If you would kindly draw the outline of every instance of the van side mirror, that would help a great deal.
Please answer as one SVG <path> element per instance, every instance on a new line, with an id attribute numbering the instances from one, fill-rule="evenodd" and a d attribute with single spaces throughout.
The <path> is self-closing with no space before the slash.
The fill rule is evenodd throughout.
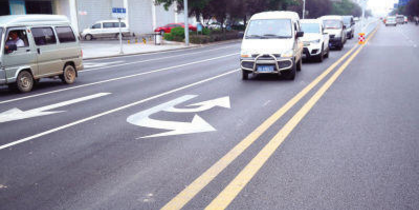
<path id="1" fill-rule="evenodd" d="M 5 50 L 6 54 L 9 54 L 15 51 L 17 51 L 17 45 L 15 44 L 9 44 L 5 46 Z"/>
<path id="2" fill-rule="evenodd" d="M 242 32 L 238 32 L 238 38 L 243 38 L 244 36 L 244 32 L 240 31 Z"/>
<path id="3" fill-rule="evenodd" d="M 346 29 L 346 27 L 347 26 L 343 25 L 343 29 Z"/>
<path id="4" fill-rule="evenodd" d="M 298 31 L 300 32 L 297 32 L 296 36 L 297 38 L 302 37 L 304 36 L 304 32 L 302 31 Z"/>

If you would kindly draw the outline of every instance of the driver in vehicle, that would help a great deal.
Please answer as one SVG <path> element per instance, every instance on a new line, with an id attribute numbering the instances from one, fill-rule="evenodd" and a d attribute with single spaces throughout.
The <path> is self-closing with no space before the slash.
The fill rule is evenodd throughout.
<path id="1" fill-rule="evenodd" d="M 9 34 L 8 40 L 5 45 L 6 52 L 7 51 L 9 51 L 9 46 L 12 45 L 16 45 L 16 47 L 23 47 L 25 45 L 22 39 L 20 39 L 17 32 L 15 31 L 11 31 Z"/>

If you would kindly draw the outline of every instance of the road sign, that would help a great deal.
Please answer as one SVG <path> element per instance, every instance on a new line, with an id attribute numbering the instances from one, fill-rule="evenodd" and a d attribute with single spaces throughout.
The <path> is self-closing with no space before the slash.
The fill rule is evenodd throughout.
<path id="1" fill-rule="evenodd" d="M 192 108 L 175 108 L 175 106 L 192 99 L 198 96 L 195 95 L 186 95 L 173 100 L 132 115 L 127 118 L 127 122 L 138 126 L 157 129 L 170 130 L 170 131 L 158 134 L 146 136 L 140 138 L 146 138 L 167 136 L 196 133 L 216 131 L 217 130 L 199 116 L 196 114 L 191 122 L 186 122 L 168 121 L 152 119 L 149 117 L 154 114 L 162 111 L 176 113 L 192 113 L 205 111 L 217 107 L 230 108 L 230 104 L 229 97 L 224 97 L 217 99 L 202 102 L 189 105 L 186 107 L 194 107 Z"/>
<path id="2" fill-rule="evenodd" d="M 122 19 L 126 18 L 126 8 L 112 8 L 112 17 L 117 18 L 122 18 Z"/>
<path id="3" fill-rule="evenodd" d="M 359 33 L 359 39 L 358 37 L 359 42 L 357 43 L 361 44 L 364 44 L 365 42 L 365 33 Z"/>
<path id="4" fill-rule="evenodd" d="M 30 118 L 48 115 L 64 112 L 65 111 L 49 111 L 47 110 L 51 110 L 65 106 L 96 98 L 97 98 L 111 94 L 112 93 L 99 93 L 97 94 L 66 101 L 54 104 L 41 107 L 25 111 L 23 111 L 17 108 L 14 108 L 2 113 L 0 113 L 0 123 Z"/>

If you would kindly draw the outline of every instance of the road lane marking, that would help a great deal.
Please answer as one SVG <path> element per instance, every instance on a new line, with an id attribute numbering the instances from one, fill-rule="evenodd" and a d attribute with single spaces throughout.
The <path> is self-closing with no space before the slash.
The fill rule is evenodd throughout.
<path id="1" fill-rule="evenodd" d="M 134 57 L 140 57 L 152 55 L 165 54 L 180 52 L 187 52 L 197 50 L 206 49 L 206 47 L 198 47 L 196 48 L 189 48 L 185 49 L 185 48 L 178 49 L 162 52 L 153 52 L 141 54 L 127 55 L 110 57 L 102 58 L 85 58 L 86 61 L 108 60 L 111 59 L 127 58 Z M 223 49 L 230 48 L 236 44 L 240 44 L 240 41 L 236 42 L 238 43 L 233 42 L 231 43 L 226 44 L 230 46 L 223 47 L 217 49 Z M 227 43 L 223 43 L 219 44 L 214 44 L 216 45 L 220 45 L 225 44 Z"/>
<path id="2" fill-rule="evenodd" d="M 356 44 L 343 56 L 329 67 L 320 75 L 289 101 L 282 107 L 266 120 L 243 140 L 239 143 L 206 171 L 197 178 L 170 201 L 160 209 L 165 210 L 170 210 L 181 209 L 185 205 L 193 198 L 206 186 L 220 173 L 253 143 L 270 127 L 284 115 L 289 110 L 297 103 L 308 93 L 332 71 L 333 71 L 335 67 L 349 56 L 359 45 Z"/>
<path id="3" fill-rule="evenodd" d="M 193 113 L 205 111 L 211 109 L 220 105 L 226 108 L 226 105 L 230 108 L 230 103 L 228 98 L 227 105 L 226 102 L 225 97 L 218 99 L 206 101 L 198 103 L 191 105 L 199 107 L 187 109 L 175 108 L 173 107 L 197 97 L 197 95 L 185 95 L 180 97 L 137 113 L 129 116 L 126 121 L 136 126 L 166 130 L 170 130 L 165 132 L 141 137 L 139 138 L 152 138 L 157 137 L 178 135 L 198 133 L 215 131 L 217 130 L 198 115 L 196 114 L 191 122 L 168 121 L 164 120 L 158 120 L 150 118 L 151 115 L 164 111 L 168 112 L 181 113 Z"/>
<path id="4" fill-rule="evenodd" d="M 156 73 L 166 71 L 177 68 L 195 64 L 214 60 L 230 57 L 236 55 L 240 55 L 237 53 L 233 54 L 231 54 L 213 58 L 209 59 L 201 60 L 192 62 L 164 68 L 154 70 L 146 72 L 131 75 L 119 77 L 111 79 L 103 80 L 99 81 L 71 87 L 57 90 L 49 91 L 50 92 L 41 93 L 23 97 L 8 100 L 2 101 L 0 101 L 0 104 L 4 104 L 7 103 L 36 97 L 41 96 L 52 94 L 65 91 L 77 89 L 91 86 L 120 80 L 125 79 L 141 76 Z"/>
<path id="5" fill-rule="evenodd" d="M 189 53 L 185 54 L 170 56 L 165 57 L 161 58 L 156 58 L 144 60 L 129 62 L 118 64 L 106 66 L 103 66 L 99 68 L 92 68 L 87 70 L 83 70 L 78 73 L 85 73 L 95 71 L 99 71 L 104 69 L 111 68 L 115 67 L 124 66 L 141 63 L 147 62 L 160 60 L 172 58 L 185 56 L 190 55 L 195 55 L 201 53 L 205 53 L 220 50 L 225 48 L 220 48 L 222 49 L 215 49 L 198 52 Z"/>
<path id="6" fill-rule="evenodd" d="M 235 69 L 221 74 L 186 85 L 154 96 L 135 102 L 107 111 L 79 120 L 45 131 L 25 138 L 5 144 L 0 146 L 0 150 L 2 150 L 22 143 L 33 140 L 40 137 L 62 130 L 82 123 L 104 116 L 141 104 L 167 95 L 187 89 L 219 78 L 238 72 L 241 69 Z"/>
<path id="7" fill-rule="evenodd" d="M 344 63 L 322 86 L 305 104 L 286 124 L 266 145 L 224 189 L 205 209 L 208 210 L 216 210 L 225 209 L 229 205 L 256 174 L 293 130 L 313 107 L 331 86 L 347 67 L 361 51 L 365 45 L 360 46 L 356 52 L 349 57 Z M 376 30 L 370 35 L 374 35 L 377 30 Z M 367 41 L 372 37 L 370 36 Z"/>
<path id="8" fill-rule="evenodd" d="M 47 110 L 51 110 L 77 103 L 97 98 L 111 94 L 112 93 L 97 93 L 99 94 L 95 94 L 70 100 L 57 103 L 25 111 L 23 111 L 17 108 L 14 108 L 2 113 L 0 113 L 0 123 L 30 118 L 48 115 L 64 112 L 65 111 L 49 111 Z"/>

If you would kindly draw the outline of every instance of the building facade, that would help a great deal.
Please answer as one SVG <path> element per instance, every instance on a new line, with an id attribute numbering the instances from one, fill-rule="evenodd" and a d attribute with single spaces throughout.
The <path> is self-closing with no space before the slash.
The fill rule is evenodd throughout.
<path id="1" fill-rule="evenodd" d="M 127 16 L 126 20 L 130 29 L 130 31 L 136 34 L 146 34 L 153 33 L 154 28 L 170 23 L 183 22 L 183 14 L 177 14 L 175 5 L 172 6 L 166 11 L 162 5 L 155 5 L 153 0 L 0 0 L 0 15 L 13 15 L 36 14 L 55 14 L 67 16 L 75 29 L 78 33 L 94 24 L 97 21 L 114 19 L 111 12 L 113 7 L 123 7 L 127 9 Z"/>

